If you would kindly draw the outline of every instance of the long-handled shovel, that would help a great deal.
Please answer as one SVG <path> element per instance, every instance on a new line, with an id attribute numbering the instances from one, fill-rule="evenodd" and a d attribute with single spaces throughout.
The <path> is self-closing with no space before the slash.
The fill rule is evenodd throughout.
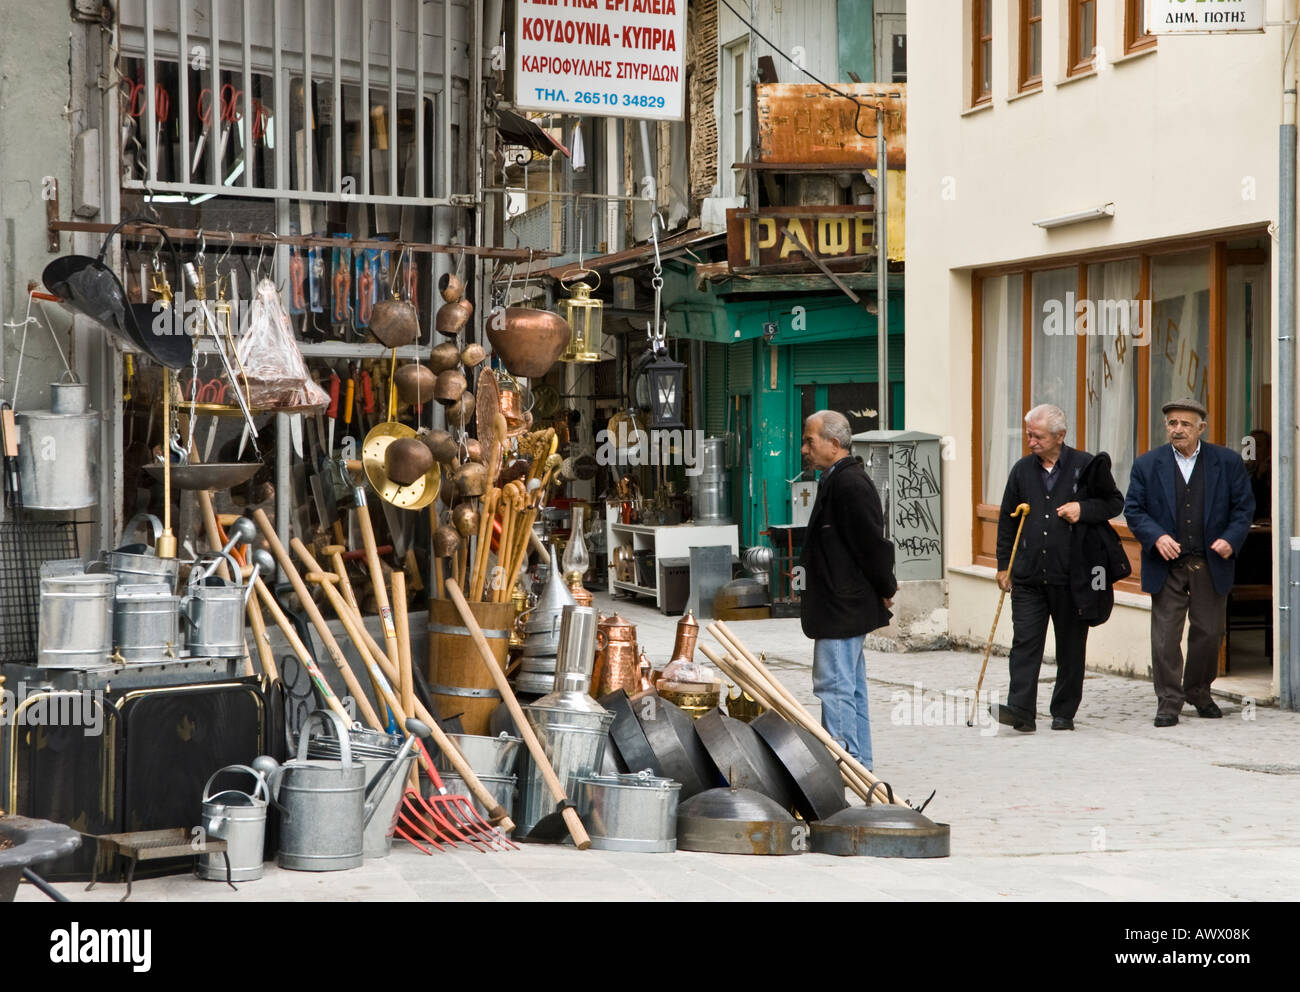
<path id="1" fill-rule="evenodd" d="M 977 686 L 972 701 L 970 715 L 967 722 L 968 727 L 973 726 L 980 692 L 995 633 L 1006 593 L 1003 588 L 1000 593 L 994 619 L 987 642 Z M 1024 524 L 1030 509 L 1027 503 L 1020 503 L 1011 514 L 1012 518 L 1021 517 L 1008 565 L 1008 578 L 1010 577 Z"/>

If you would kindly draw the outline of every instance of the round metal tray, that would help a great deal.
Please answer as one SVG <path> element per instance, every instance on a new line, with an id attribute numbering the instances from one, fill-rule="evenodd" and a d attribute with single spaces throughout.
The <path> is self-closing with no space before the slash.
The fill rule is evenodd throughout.
<path id="1" fill-rule="evenodd" d="M 844 796 L 845 787 L 839 767 L 825 746 L 809 732 L 783 718 L 770 710 L 757 718 L 749 725 L 772 751 L 792 780 L 795 809 L 808 821 L 824 819 L 846 808 L 848 804 Z"/>
<path id="2" fill-rule="evenodd" d="M 263 467 L 263 463 L 257 462 L 248 463 L 239 462 L 235 463 L 213 463 L 189 465 L 171 465 L 170 484 L 173 489 L 185 491 L 219 491 L 231 488 L 249 480 Z M 151 476 L 161 482 L 164 478 L 164 467 L 161 463 L 143 466 Z"/>
<path id="3" fill-rule="evenodd" d="M 373 428 L 367 435 L 363 443 L 362 458 L 365 474 L 372 487 L 382 500 L 402 509 L 417 510 L 426 507 L 437 498 L 441 482 L 441 466 L 437 463 L 419 479 L 407 486 L 401 486 L 389 479 L 385 465 L 385 453 L 389 445 L 399 438 L 415 438 L 418 434 L 414 430 L 401 423 L 387 421 Z"/>
<path id="4" fill-rule="evenodd" d="M 751 790 L 767 796 L 777 802 L 783 809 L 790 810 L 794 808 L 794 799 L 788 784 L 788 776 L 771 751 L 747 723 L 726 715 L 718 709 L 706 714 L 696 721 L 696 732 L 711 758 L 730 786 Z"/>

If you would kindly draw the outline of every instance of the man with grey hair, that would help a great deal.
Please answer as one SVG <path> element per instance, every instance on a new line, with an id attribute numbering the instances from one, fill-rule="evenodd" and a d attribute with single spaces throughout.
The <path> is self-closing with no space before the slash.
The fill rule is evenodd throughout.
<path id="1" fill-rule="evenodd" d="M 997 553 L 997 583 L 1002 590 L 1011 592 L 1013 639 L 1009 660 L 1010 683 L 1006 703 L 993 709 L 998 721 L 1020 732 L 1035 731 L 1037 690 L 1049 618 L 1055 633 L 1057 675 L 1050 705 L 1053 730 L 1070 730 L 1082 697 L 1088 622 L 1080 616 L 1078 601 L 1071 585 L 1072 571 L 1086 568 L 1086 562 L 1073 562 L 1076 525 L 1103 524 L 1122 510 L 1123 498 L 1112 479 L 1109 455 L 1092 456 L 1063 444 L 1068 426 L 1063 410 L 1047 403 L 1034 406 L 1025 417 L 1028 454 L 1011 467 L 998 520 Z M 1030 506 L 1022 527 L 1013 513 L 1021 503 Z M 1008 567 L 1019 526 L 1020 536 L 1012 575 Z"/>
<path id="2" fill-rule="evenodd" d="M 800 562 L 805 581 L 800 601 L 802 630 L 814 640 L 813 689 L 821 703 L 823 728 L 868 769 L 873 765 L 863 644 L 866 634 L 888 624 L 897 584 L 894 574 L 894 547 L 886 537 L 881 501 L 862 465 L 850 453 L 852 437 L 848 419 L 838 412 L 825 410 L 812 414 L 804 423 L 801 451 L 808 466 L 823 473 L 808 524 Z"/>

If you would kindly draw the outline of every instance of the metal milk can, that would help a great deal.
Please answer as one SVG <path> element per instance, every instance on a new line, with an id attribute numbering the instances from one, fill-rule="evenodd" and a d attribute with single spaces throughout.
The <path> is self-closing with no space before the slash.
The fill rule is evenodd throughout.
<path id="1" fill-rule="evenodd" d="M 252 768 L 242 765 L 230 765 L 218 770 L 208 779 L 203 792 L 201 826 L 208 837 L 226 841 L 225 853 L 203 853 L 198 857 L 197 874 L 204 880 L 227 881 L 227 858 L 229 862 L 229 881 L 247 881 L 261 878 L 264 870 L 265 829 L 268 801 L 267 783 L 262 774 Z M 231 771 L 248 772 L 256 781 L 253 793 L 249 794 L 235 790 L 226 790 L 213 795 L 209 791 L 214 780 L 223 773 Z"/>
<path id="2" fill-rule="evenodd" d="M 227 581 L 212 573 L 224 558 L 232 576 L 240 576 L 239 566 L 229 555 L 210 556 L 213 560 L 202 568 L 202 561 L 191 570 L 187 594 L 180 602 L 180 614 L 189 627 L 188 644 L 191 657 L 229 658 L 242 656 L 245 606 L 253 584 L 241 585 L 236 581 Z"/>
<path id="3" fill-rule="evenodd" d="M 15 418 L 20 434 L 18 461 L 21 492 L 24 508 L 46 510 L 74 510 L 96 505 L 98 496 L 100 420 L 98 414 L 89 411 L 89 387 L 77 381 L 74 373 L 68 372 L 64 378 L 71 376 L 73 380 L 50 384 L 51 410 L 16 413 Z"/>
<path id="4" fill-rule="evenodd" d="M 115 594 L 113 625 L 114 661 L 127 664 L 159 664 L 176 658 L 179 653 L 179 597 L 172 594 L 170 586 L 162 583 L 146 583 L 121 585 L 120 579 Z"/>

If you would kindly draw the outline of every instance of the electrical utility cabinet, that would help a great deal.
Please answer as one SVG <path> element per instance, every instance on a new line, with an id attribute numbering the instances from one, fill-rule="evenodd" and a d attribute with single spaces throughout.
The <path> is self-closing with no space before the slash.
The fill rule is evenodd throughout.
<path id="1" fill-rule="evenodd" d="M 941 440 L 938 436 L 914 431 L 895 431 L 875 430 L 854 435 L 852 453 L 860 458 L 881 499 L 885 522 L 885 534 L 896 547 L 896 576 L 899 581 L 942 579 L 943 574 L 943 537 L 941 513 L 942 463 Z"/>

